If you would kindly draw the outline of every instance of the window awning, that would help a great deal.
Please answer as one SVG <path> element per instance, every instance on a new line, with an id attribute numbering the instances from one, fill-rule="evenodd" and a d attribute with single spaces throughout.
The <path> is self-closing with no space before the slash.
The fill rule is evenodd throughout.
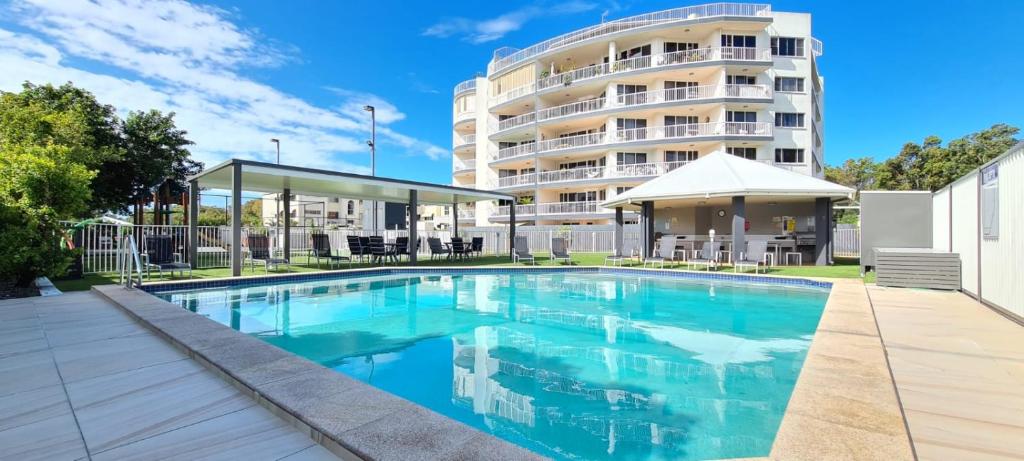
<path id="1" fill-rule="evenodd" d="M 241 183 L 243 191 L 269 193 L 279 193 L 286 189 L 295 194 L 318 196 L 338 196 L 357 199 L 407 203 L 410 191 L 417 190 L 419 203 L 434 204 L 444 204 L 463 203 L 492 200 L 512 200 L 513 196 L 505 194 L 474 189 L 325 170 L 236 159 L 230 159 L 188 179 L 197 181 L 200 188 L 232 189 L 233 165 L 241 165 Z"/>

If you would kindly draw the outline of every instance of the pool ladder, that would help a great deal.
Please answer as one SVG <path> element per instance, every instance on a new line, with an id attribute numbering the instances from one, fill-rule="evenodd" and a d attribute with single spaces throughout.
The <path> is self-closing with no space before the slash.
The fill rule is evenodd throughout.
<path id="1" fill-rule="evenodd" d="M 119 274 L 119 284 L 123 285 L 127 288 L 133 288 L 133 275 L 137 276 L 137 282 L 135 286 L 141 287 L 143 278 L 142 271 L 143 269 L 140 256 L 136 242 L 132 234 L 122 236 L 121 243 L 118 248 L 118 255 L 117 262 Z M 136 273 L 133 273 L 133 266 Z"/>

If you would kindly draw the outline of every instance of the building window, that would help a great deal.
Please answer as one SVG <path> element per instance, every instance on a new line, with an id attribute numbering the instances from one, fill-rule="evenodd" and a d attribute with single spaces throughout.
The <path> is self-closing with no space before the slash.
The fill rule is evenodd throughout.
<path id="1" fill-rule="evenodd" d="M 647 163 L 647 153 L 640 153 L 618 152 L 616 156 L 617 165 L 643 164 Z"/>
<path id="2" fill-rule="evenodd" d="M 699 48 L 699 44 L 691 42 L 665 42 L 663 49 L 665 53 L 668 53 L 682 51 L 695 50 Z"/>
<path id="3" fill-rule="evenodd" d="M 646 119 L 627 119 L 619 118 L 617 121 L 618 136 L 622 141 L 626 141 L 642 139 L 646 139 L 646 131 L 647 123 Z"/>
<path id="4" fill-rule="evenodd" d="M 599 191 L 573 192 L 559 194 L 559 202 L 591 202 L 599 200 L 605 200 L 606 193 L 603 189 Z"/>
<path id="5" fill-rule="evenodd" d="M 756 47 L 756 36 L 746 35 L 721 35 L 721 46 L 726 47 L 741 47 L 752 48 Z"/>
<path id="6" fill-rule="evenodd" d="M 775 115 L 775 127 L 798 128 L 804 128 L 804 113 L 787 113 L 777 112 Z"/>
<path id="7" fill-rule="evenodd" d="M 650 44 L 637 47 L 635 47 L 628 50 L 621 51 L 619 55 L 619 60 L 623 60 L 638 56 L 647 56 L 651 55 L 652 48 Z"/>
<path id="8" fill-rule="evenodd" d="M 665 162 L 670 163 L 668 170 L 676 169 L 682 162 L 688 162 L 697 160 L 699 154 L 697 150 L 692 150 L 680 151 L 670 150 L 665 152 Z"/>
<path id="9" fill-rule="evenodd" d="M 351 215 L 355 213 L 355 209 L 354 202 L 350 200 L 347 204 L 347 215 Z"/>
<path id="10" fill-rule="evenodd" d="M 580 168 L 590 168 L 599 166 L 599 162 L 602 167 L 605 162 L 605 158 L 602 157 L 600 160 L 589 160 L 570 162 L 559 163 L 559 170 L 575 169 Z"/>
<path id="11" fill-rule="evenodd" d="M 775 148 L 775 163 L 804 163 L 804 149 L 784 148 Z"/>
<path id="12" fill-rule="evenodd" d="M 734 75 L 727 75 L 727 84 L 732 85 L 752 85 L 756 84 L 756 76 Z"/>
<path id="13" fill-rule="evenodd" d="M 647 85 L 633 85 L 619 84 L 616 89 L 617 95 L 618 103 L 626 105 L 643 104 L 647 102 L 646 94 L 647 90 Z"/>
<path id="14" fill-rule="evenodd" d="M 675 100 L 681 100 L 694 99 L 699 96 L 699 91 L 697 88 L 700 84 L 695 81 L 667 81 L 664 83 L 665 93 L 665 99 L 670 101 Z"/>
<path id="15" fill-rule="evenodd" d="M 632 186 L 619 186 L 617 187 L 616 188 L 616 195 L 620 195 L 632 189 L 634 187 Z"/>
<path id="16" fill-rule="evenodd" d="M 804 39 L 800 38 L 782 37 L 771 37 L 771 43 L 772 55 L 777 56 L 791 56 L 800 57 L 804 56 Z"/>
<path id="17" fill-rule="evenodd" d="M 757 122 L 756 112 L 750 111 L 726 111 L 726 122 Z"/>
<path id="18" fill-rule="evenodd" d="M 337 197 L 331 197 L 330 200 L 331 203 L 339 203 L 340 201 L 341 200 Z"/>
<path id="19" fill-rule="evenodd" d="M 339 215 L 338 212 L 328 212 L 327 214 L 327 218 L 330 219 L 338 219 Z"/>
<path id="20" fill-rule="evenodd" d="M 802 93 L 804 92 L 804 79 L 799 77 L 776 77 L 775 80 L 774 87 L 775 91 Z"/>
<path id="21" fill-rule="evenodd" d="M 744 158 L 750 160 L 756 160 L 756 148 L 752 147 L 726 147 L 726 153 L 732 155 Z"/>

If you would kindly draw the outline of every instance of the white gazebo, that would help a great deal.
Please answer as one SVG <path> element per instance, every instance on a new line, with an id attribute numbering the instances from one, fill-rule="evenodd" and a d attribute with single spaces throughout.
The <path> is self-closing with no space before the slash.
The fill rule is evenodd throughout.
<path id="1" fill-rule="evenodd" d="M 198 231 L 199 192 L 202 188 L 225 189 L 230 190 L 232 215 L 231 226 L 231 267 L 233 276 L 241 275 L 241 225 L 242 191 L 283 194 L 284 210 L 290 209 L 290 194 L 321 196 L 339 196 L 357 199 L 407 203 L 410 211 L 409 241 L 412 246 L 416 241 L 417 208 L 420 203 L 453 206 L 453 216 L 457 216 L 457 204 L 481 201 L 514 199 L 511 195 L 466 188 L 317 169 L 236 159 L 231 159 L 190 177 L 189 231 L 190 255 L 197 255 Z M 285 256 L 290 258 L 290 219 L 284 219 L 283 243 Z M 514 218 L 510 224 L 510 249 L 515 232 Z M 409 251 L 410 264 L 416 263 L 416 251 Z M 457 220 L 454 220 L 454 232 L 458 232 Z M 194 267 L 196 258 L 189 258 Z"/>
<path id="2" fill-rule="evenodd" d="M 814 259 L 818 265 L 828 264 L 831 233 L 832 201 L 850 197 L 854 191 L 847 187 L 775 166 L 719 152 L 708 155 L 616 196 L 601 205 L 616 210 L 616 246 L 621 249 L 622 237 L 622 209 L 640 210 L 642 248 L 645 255 L 652 255 L 655 236 L 655 210 L 659 208 L 664 216 L 676 214 L 669 219 L 676 223 L 681 216 L 691 224 L 692 234 L 706 234 L 716 223 L 729 228 L 734 249 L 745 248 L 748 219 L 754 206 L 759 209 L 758 233 L 769 234 L 779 224 L 765 218 L 769 213 L 813 216 L 815 244 Z M 662 220 L 666 227 L 672 226 L 670 222 Z M 728 218 L 727 224 L 722 222 L 721 218 Z"/>

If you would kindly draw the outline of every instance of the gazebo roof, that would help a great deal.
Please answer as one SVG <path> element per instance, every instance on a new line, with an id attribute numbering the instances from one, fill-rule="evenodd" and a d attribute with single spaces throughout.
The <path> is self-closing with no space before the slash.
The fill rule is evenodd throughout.
<path id="1" fill-rule="evenodd" d="M 730 154 L 716 152 L 689 163 L 638 186 L 603 203 L 602 207 L 638 206 L 642 201 L 679 201 L 741 196 L 747 197 L 800 198 L 846 198 L 855 191 L 851 188 L 756 161 L 744 159 Z"/>
<path id="2" fill-rule="evenodd" d="M 236 159 L 231 159 L 189 178 L 198 182 L 201 188 L 232 189 L 233 165 L 240 165 L 242 189 L 249 192 L 278 193 L 287 188 L 294 194 L 318 196 L 340 196 L 349 198 L 395 202 L 408 202 L 410 190 L 418 191 L 418 202 L 428 204 L 449 204 L 514 198 L 507 194 L 452 186 L 325 170 Z"/>

